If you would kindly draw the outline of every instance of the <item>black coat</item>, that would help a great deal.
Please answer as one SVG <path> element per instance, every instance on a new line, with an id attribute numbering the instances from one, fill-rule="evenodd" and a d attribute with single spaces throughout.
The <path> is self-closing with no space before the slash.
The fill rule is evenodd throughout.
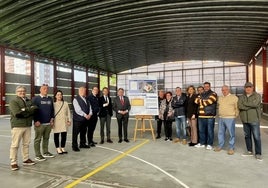
<path id="1" fill-rule="evenodd" d="M 187 105 L 186 110 L 187 114 L 187 118 L 191 118 L 194 114 L 197 119 L 198 110 L 198 106 L 195 102 L 195 100 L 197 96 L 198 95 L 194 94 L 190 97 L 191 96 L 187 96 L 187 103 L 186 101 Z"/>
<path id="2" fill-rule="evenodd" d="M 87 99 L 90 103 L 92 109 L 93 115 L 97 115 L 99 113 L 100 109 L 99 104 L 98 97 L 93 95 L 92 93 L 91 95 L 89 95 Z"/>
<path id="3" fill-rule="evenodd" d="M 99 106 L 100 108 L 99 117 L 106 117 L 108 113 L 111 117 L 113 115 L 112 102 L 111 97 L 108 97 L 109 102 L 108 106 L 103 107 L 103 104 L 107 103 L 106 102 L 104 96 L 103 96 L 99 98 Z"/>

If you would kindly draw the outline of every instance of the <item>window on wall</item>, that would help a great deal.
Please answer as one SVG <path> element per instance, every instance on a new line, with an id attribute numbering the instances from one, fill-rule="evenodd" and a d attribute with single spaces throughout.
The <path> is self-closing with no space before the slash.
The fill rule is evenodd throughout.
<path id="1" fill-rule="evenodd" d="M 126 86 L 127 76 L 125 75 L 117 75 L 118 79 L 117 80 L 118 87 L 120 87 L 125 88 Z"/>
<path id="2" fill-rule="evenodd" d="M 34 71 L 35 85 L 37 86 L 41 86 L 43 84 L 47 84 L 52 87 L 54 87 L 54 71 L 53 62 L 49 60 L 45 59 L 40 59 L 36 58 L 34 64 Z"/>
<path id="3" fill-rule="evenodd" d="M 104 87 L 108 87 L 108 78 L 107 73 L 103 72 L 100 72 L 100 89 L 102 89 Z"/>
<path id="4" fill-rule="evenodd" d="M 173 84 L 173 89 L 174 91 L 176 87 L 180 87 L 183 88 L 183 82 L 182 71 L 174 71 L 172 72 Z"/>
<path id="5" fill-rule="evenodd" d="M 62 91 L 64 96 L 64 100 L 70 103 L 72 100 L 72 89 L 71 91 L 72 85 L 71 86 L 72 76 L 72 67 L 71 65 L 64 62 L 58 61 L 56 63 L 57 68 L 56 66 L 57 74 L 56 72 L 57 78 L 57 89 L 61 90 Z"/>
<path id="6" fill-rule="evenodd" d="M 224 85 L 224 74 L 223 70 L 225 70 L 221 67 L 222 68 L 215 68 L 215 86 L 219 86 L 220 87 Z"/>
<path id="7" fill-rule="evenodd" d="M 5 93 L 3 93 L 3 96 L 5 96 L 5 101 L 6 105 L 9 105 L 10 101 L 16 96 L 15 91 L 15 90 L 18 85 L 22 85 L 26 87 L 28 97 L 30 97 L 31 89 L 31 65 L 30 56 L 27 54 L 7 49 L 5 51 L 5 80 Z M 8 113 L 8 108 L 6 112 Z"/>
<path id="8" fill-rule="evenodd" d="M 86 72 L 82 70 L 74 70 L 74 81 L 79 82 L 86 82 Z"/>
<path id="9" fill-rule="evenodd" d="M 110 74 L 109 83 L 110 81 L 109 85 L 110 95 L 111 97 L 115 97 L 117 93 L 116 88 L 117 84 L 116 86 L 117 82 L 116 84 L 117 79 L 117 75 L 115 74 Z"/>
<path id="10" fill-rule="evenodd" d="M 161 88 L 166 90 L 174 91 L 174 88 L 178 86 L 184 89 L 191 85 L 198 86 L 204 82 L 207 81 L 211 83 L 212 89 L 220 94 L 221 92 L 221 87 L 225 84 L 229 85 L 237 91 L 242 87 L 246 81 L 246 67 L 244 64 L 218 61 L 190 61 L 188 62 L 184 61 L 182 62 L 164 63 L 156 64 L 155 67 L 160 67 L 164 64 L 164 69 L 158 70 L 154 69 L 154 71 L 150 72 L 150 68 L 154 65 L 150 65 L 148 68 L 148 72 L 144 72 L 144 68 L 140 69 L 140 72 L 138 72 L 139 68 L 135 68 L 135 75 L 142 75 L 146 74 L 151 75 L 158 75 L 159 79 L 162 79 L 162 83 Z M 127 87 L 127 83 L 129 73 L 127 73 L 132 71 L 128 70 L 123 73 L 118 73 L 118 79 L 117 81 L 118 87 Z"/>
<path id="11" fill-rule="evenodd" d="M 111 74 L 110 77 L 110 81 L 109 85 L 112 86 L 116 86 L 116 74 Z"/>
<path id="12" fill-rule="evenodd" d="M 88 78 L 89 82 L 88 83 L 89 90 L 91 93 L 92 88 L 96 86 L 98 86 L 98 71 L 93 69 L 89 69 L 88 72 Z"/>
<path id="13" fill-rule="evenodd" d="M 244 85 L 246 81 L 246 68 L 245 66 L 243 67 L 238 67 L 240 68 L 234 67 L 230 67 L 230 80 L 231 86 L 244 86 Z"/>
<path id="14" fill-rule="evenodd" d="M 213 85 L 211 86 L 214 87 L 214 68 L 206 68 L 208 69 L 203 69 L 203 82 L 209 82 Z"/>
<path id="15" fill-rule="evenodd" d="M 10 73 L 25 75 L 31 75 L 31 67 L 30 56 L 27 54 L 26 54 L 11 50 L 6 50 L 5 53 L 6 53 L 5 58 L 5 72 Z"/>
<path id="16" fill-rule="evenodd" d="M 201 69 L 192 69 L 194 70 L 190 69 L 192 70 L 185 70 L 184 73 L 184 84 L 185 84 L 184 88 L 186 88 L 190 85 L 192 85 L 196 86 L 200 85 L 201 82 L 202 84 L 202 80 L 200 78 Z"/>

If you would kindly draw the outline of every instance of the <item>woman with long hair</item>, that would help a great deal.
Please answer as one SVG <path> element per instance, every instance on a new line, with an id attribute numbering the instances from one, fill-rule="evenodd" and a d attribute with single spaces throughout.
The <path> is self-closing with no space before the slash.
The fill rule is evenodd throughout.
<path id="1" fill-rule="evenodd" d="M 194 102 L 197 96 L 195 88 L 193 85 L 192 85 L 187 88 L 187 99 L 186 103 L 187 105 L 186 110 L 186 114 L 189 126 L 190 126 L 191 134 L 190 132 L 191 137 L 191 141 L 189 144 L 189 146 L 195 146 L 198 142 L 198 138 L 197 121 L 197 117 L 198 105 Z"/>
<path id="2" fill-rule="evenodd" d="M 65 149 L 66 142 L 67 136 L 68 125 L 69 127 L 71 124 L 71 117 L 70 110 L 68 104 L 68 103 L 63 100 L 63 92 L 60 90 L 59 90 L 55 93 L 54 98 L 54 110 L 55 114 L 54 119 L 54 124 L 53 128 L 54 136 L 54 141 L 56 149 L 58 154 L 66 154 L 68 153 Z M 61 142 L 59 142 L 59 139 L 61 135 Z"/>

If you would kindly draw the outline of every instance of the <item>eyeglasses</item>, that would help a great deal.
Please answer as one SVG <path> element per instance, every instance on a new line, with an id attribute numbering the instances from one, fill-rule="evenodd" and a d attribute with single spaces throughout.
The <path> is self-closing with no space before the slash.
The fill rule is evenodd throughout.
<path id="1" fill-rule="evenodd" d="M 17 92 L 27 92 L 24 90 L 17 90 Z"/>
<path id="2" fill-rule="evenodd" d="M 42 86 L 48 86 L 48 84 L 42 84 Z"/>

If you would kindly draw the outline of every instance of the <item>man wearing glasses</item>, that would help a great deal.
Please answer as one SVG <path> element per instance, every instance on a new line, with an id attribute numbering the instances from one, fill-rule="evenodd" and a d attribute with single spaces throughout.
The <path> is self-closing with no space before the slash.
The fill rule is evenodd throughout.
<path id="1" fill-rule="evenodd" d="M 247 82 L 244 87 L 244 89 L 245 93 L 241 96 L 239 98 L 238 103 L 238 107 L 240 111 L 240 118 L 243 124 L 243 128 L 245 137 L 245 139 L 247 150 L 242 156 L 253 156 L 252 140 L 252 136 L 253 136 L 255 147 L 255 157 L 258 161 L 262 161 L 262 158 L 261 153 L 262 155 L 261 146 L 260 126 L 261 110 L 261 98 L 260 94 L 259 94 L 254 91 L 254 87 L 252 83 L 251 82 Z"/>
<path id="2" fill-rule="evenodd" d="M 23 165 L 34 165 L 35 163 L 29 157 L 29 146 L 31 139 L 31 129 L 34 112 L 37 108 L 37 106 L 33 105 L 32 101 L 27 98 L 26 97 L 26 88 L 23 86 L 18 86 L 16 89 L 16 98 L 11 101 L 9 106 L 11 115 L 11 120 L 10 118 L 11 126 L 11 130 L 12 138 L 10 150 L 11 170 L 15 171 L 19 169 L 19 167 L 17 163 L 17 154 L 21 139 L 22 141 L 22 149 Z"/>

